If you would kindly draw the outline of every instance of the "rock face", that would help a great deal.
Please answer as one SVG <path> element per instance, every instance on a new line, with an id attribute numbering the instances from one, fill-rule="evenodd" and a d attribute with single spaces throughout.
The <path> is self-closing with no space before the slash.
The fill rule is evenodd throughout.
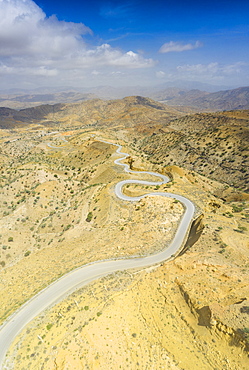
<path id="1" fill-rule="evenodd" d="M 249 342 L 246 333 L 241 330 L 241 326 L 243 326 L 243 316 L 239 316 L 238 312 L 243 312 L 243 307 L 246 307 L 243 302 L 239 302 L 228 306 L 225 306 L 216 302 L 211 304 L 200 307 L 195 299 L 191 299 L 190 295 L 183 285 L 177 281 L 181 292 L 191 311 L 198 320 L 198 325 L 208 328 L 215 332 L 219 335 L 224 335 L 228 341 L 233 345 L 239 346 L 241 348 L 246 352 L 249 352 Z M 236 305 L 240 304 L 243 303 L 242 307 L 237 307 Z"/>

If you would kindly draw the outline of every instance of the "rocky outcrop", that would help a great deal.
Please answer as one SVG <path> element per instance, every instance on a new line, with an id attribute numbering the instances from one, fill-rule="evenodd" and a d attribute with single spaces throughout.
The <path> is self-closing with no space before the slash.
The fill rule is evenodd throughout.
<path id="1" fill-rule="evenodd" d="M 189 307 L 192 313 L 198 321 L 198 325 L 207 327 L 221 337 L 223 335 L 225 339 L 230 343 L 228 344 L 236 347 L 240 346 L 244 351 L 249 352 L 249 342 L 245 336 L 242 330 L 230 327 L 226 323 L 222 322 L 222 318 L 218 313 L 224 311 L 225 307 L 220 306 L 218 311 L 217 304 L 213 304 L 207 305 L 200 307 L 195 299 L 191 297 L 185 286 L 176 279 L 176 282 L 185 301 Z"/>

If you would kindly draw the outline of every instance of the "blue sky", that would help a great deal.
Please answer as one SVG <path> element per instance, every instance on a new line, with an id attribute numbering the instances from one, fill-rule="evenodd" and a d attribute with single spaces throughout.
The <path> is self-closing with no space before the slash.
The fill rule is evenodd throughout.
<path id="1" fill-rule="evenodd" d="M 165 84 L 172 86 L 180 81 L 194 81 L 221 86 L 235 87 L 249 85 L 249 0 L 209 0 L 199 1 L 187 0 L 143 1 L 139 0 L 117 1 L 35 0 L 0 0 L 0 74 L 1 88 L 17 87 L 32 88 L 43 86 L 71 86 L 80 87 L 104 85 L 120 86 L 131 85 L 148 85 Z"/>

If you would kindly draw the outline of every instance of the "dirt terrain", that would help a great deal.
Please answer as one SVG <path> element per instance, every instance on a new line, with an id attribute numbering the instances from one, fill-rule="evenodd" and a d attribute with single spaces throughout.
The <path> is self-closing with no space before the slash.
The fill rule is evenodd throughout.
<path id="1" fill-rule="evenodd" d="M 159 155 L 159 143 L 150 157 L 140 144 L 148 133 L 154 139 L 161 136 L 159 118 L 153 126 L 139 124 L 135 127 L 119 118 L 115 124 L 114 118 L 101 125 L 70 126 L 70 115 L 55 128 L 35 123 L 1 131 L 0 169 L 1 173 L 0 244 L 0 278 L 1 321 L 36 293 L 63 274 L 86 263 L 101 259 L 150 254 L 163 248 L 172 237 L 183 212 L 182 204 L 169 199 L 147 197 L 138 203 L 126 203 L 115 198 L 114 185 L 120 180 L 130 178 L 114 161 L 118 156 L 115 147 L 98 141 L 99 137 L 121 144 L 131 156 L 128 161 L 132 168 L 158 171 L 169 175 L 172 180 L 169 184 L 151 187 L 129 185 L 125 190 L 130 196 L 151 191 L 168 191 L 186 196 L 194 202 L 197 208 L 196 221 L 184 252 L 173 261 L 143 270 L 117 273 L 97 281 L 78 291 L 34 321 L 17 338 L 8 355 L 9 368 L 20 369 L 214 369 L 240 370 L 248 368 L 249 294 L 249 238 L 248 233 L 249 195 L 220 177 L 210 178 L 196 164 L 196 170 L 164 161 Z M 206 130 L 211 132 L 211 117 L 207 116 Z M 238 169 L 241 164 L 240 152 L 234 159 Z M 234 172 L 234 179 L 240 179 L 240 171 Z M 241 126 L 246 128 L 244 111 Z M 170 125 L 177 127 L 179 121 L 171 121 Z M 146 178 L 142 174 L 131 177 L 141 179 Z M 109 116 L 117 114 L 115 106 Z M 218 147 L 219 140 L 211 137 Z M 198 130 L 195 116 L 193 126 Z M 165 143 L 160 140 L 160 145 L 165 148 Z M 136 129 L 138 141 L 134 141 Z"/>

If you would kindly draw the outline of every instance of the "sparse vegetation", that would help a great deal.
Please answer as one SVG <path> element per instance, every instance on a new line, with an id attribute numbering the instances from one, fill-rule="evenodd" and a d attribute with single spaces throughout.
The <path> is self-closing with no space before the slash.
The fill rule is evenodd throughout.
<path id="1" fill-rule="evenodd" d="M 26 251 L 24 254 L 25 257 L 29 256 L 31 253 L 31 251 Z"/>
<path id="2" fill-rule="evenodd" d="M 43 363 L 50 369 L 60 357 L 63 362 L 68 354 L 83 368 L 89 367 L 89 336 L 101 349 L 101 353 L 94 353 L 96 360 L 105 358 L 114 367 L 119 364 L 113 360 L 121 357 L 120 362 L 128 367 L 147 368 L 168 366 L 168 357 L 175 358 L 174 367 L 179 360 L 181 367 L 197 363 L 202 367 L 214 365 L 222 369 L 228 358 L 230 366 L 244 356 L 236 357 L 239 347 L 227 345 L 229 337 L 223 342 L 223 333 L 217 342 L 212 328 L 198 325 L 198 312 L 204 307 L 218 307 L 218 320 L 231 319 L 226 327 L 234 326 L 247 328 L 247 302 L 239 304 L 241 297 L 247 297 L 248 264 L 246 254 L 248 239 L 248 200 L 241 190 L 246 191 L 247 165 L 244 119 L 227 118 L 231 113 L 200 114 L 184 116 L 178 112 L 170 113 L 168 108 L 160 105 L 160 109 L 142 106 L 138 98 L 128 98 L 122 102 L 122 112 L 118 100 L 112 113 L 108 112 L 108 103 L 95 101 L 93 117 L 89 107 L 81 110 L 81 118 L 77 119 L 81 106 L 70 108 L 74 118 L 64 116 L 66 109 L 53 115 L 60 124 L 55 127 L 60 132 L 49 135 L 49 140 L 61 149 L 45 147 L 46 137 L 39 136 L 43 130 L 46 135 L 54 130 L 48 124 L 18 131 L 9 132 L 10 137 L 21 137 L 16 141 L 2 144 L 0 191 L 3 202 L 0 206 L 3 225 L 0 238 L 1 270 L 3 286 L 1 298 L 1 321 L 31 296 L 56 279 L 74 268 L 97 259 L 122 258 L 132 255 L 147 255 L 161 250 L 175 232 L 183 211 L 177 200 L 166 201 L 155 197 L 145 197 L 143 202 L 128 204 L 113 201 L 114 184 L 128 177 L 109 160 L 114 150 L 112 146 L 99 142 L 91 136 L 93 127 L 99 132 L 105 123 L 105 137 L 111 129 L 113 139 L 126 144 L 132 155 L 134 168 L 144 168 L 169 174 L 174 180 L 163 186 L 127 186 L 130 193 L 147 193 L 161 188 L 191 198 L 204 215 L 205 228 L 199 240 L 172 263 L 146 270 L 117 273 L 76 292 L 54 310 L 47 312 L 37 328 L 33 327 L 25 333 L 21 347 L 15 350 L 16 361 L 24 368 L 38 367 Z M 59 136 L 67 131 L 71 137 L 66 145 Z M 181 353 L 179 354 L 179 337 L 181 342 Z M 244 322 L 238 325 L 242 314 Z M 56 341 L 58 332 L 61 339 Z"/>
<path id="3" fill-rule="evenodd" d="M 46 327 L 48 331 L 53 327 L 53 324 L 51 323 L 49 323 Z"/>
<path id="4" fill-rule="evenodd" d="M 93 213 L 91 212 L 89 212 L 86 218 L 87 223 L 88 222 L 92 222 L 91 221 L 93 217 Z"/>

